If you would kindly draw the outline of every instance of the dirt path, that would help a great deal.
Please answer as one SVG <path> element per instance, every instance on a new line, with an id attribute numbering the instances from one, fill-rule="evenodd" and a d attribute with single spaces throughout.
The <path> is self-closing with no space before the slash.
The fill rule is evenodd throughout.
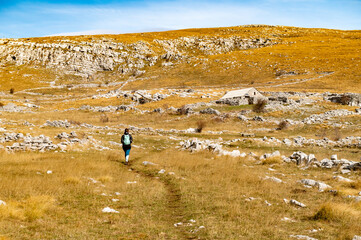
<path id="1" fill-rule="evenodd" d="M 151 166 L 143 167 L 136 164 L 142 160 L 139 158 L 134 160 L 130 164 L 126 166 L 135 173 L 147 178 L 156 179 L 162 183 L 165 187 L 167 191 L 167 211 L 166 215 L 169 220 L 167 223 L 176 230 L 177 234 L 178 234 L 177 239 L 200 239 L 196 233 L 192 233 L 189 231 L 193 228 L 187 225 L 188 220 L 184 210 L 186 206 L 182 200 L 182 194 L 178 182 L 176 178 L 170 175 L 166 174 L 158 174 L 159 170 Z M 173 225 L 177 223 L 184 223 L 181 225 L 175 226 Z M 173 239 L 174 236 L 169 236 Z"/>
<path id="2" fill-rule="evenodd" d="M 334 73 L 335 72 L 327 72 L 329 73 L 324 73 L 318 76 L 310 78 L 302 79 L 294 79 L 289 82 L 281 83 L 280 83 L 273 85 L 263 86 L 263 88 L 268 88 L 279 87 L 283 86 L 296 84 L 303 83 L 313 80 L 323 78 L 330 75 Z"/>

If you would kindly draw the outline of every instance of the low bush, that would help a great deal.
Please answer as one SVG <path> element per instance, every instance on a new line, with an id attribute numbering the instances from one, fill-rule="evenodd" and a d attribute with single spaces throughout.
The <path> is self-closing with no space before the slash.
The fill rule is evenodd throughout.
<path id="1" fill-rule="evenodd" d="M 277 130 L 283 130 L 288 128 L 289 124 L 286 120 L 281 121 L 278 125 L 278 126 Z"/>
<path id="2" fill-rule="evenodd" d="M 206 126 L 206 122 L 202 120 L 201 120 L 197 122 L 197 125 L 196 132 L 201 133 L 205 126 Z"/>
<path id="3" fill-rule="evenodd" d="M 259 113 L 265 112 L 265 108 L 267 104 L 267 100 L 265 99 L 258 99 L 256 103 L 255 105 L 254 103 L 253 110 L 254 112 Z"/>
<path id="4" fill-rule="evenodd" d="M 102 123 L 106 123 L 109 122 L 109 117 L 105 114 L 104 114 L 100 116 L 100 120 Z"/>

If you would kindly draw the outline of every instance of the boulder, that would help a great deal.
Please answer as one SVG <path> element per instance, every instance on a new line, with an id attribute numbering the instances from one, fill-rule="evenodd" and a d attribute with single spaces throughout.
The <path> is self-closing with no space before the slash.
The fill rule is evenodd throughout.
<path id="1" fill-rule="evenodd" d="M 206 108 L 208 109 L 201 110 L 200 113 L 203 114 L 211 114 L 220 115 L 220 112 L 219 111 L 212 108 Z"/>

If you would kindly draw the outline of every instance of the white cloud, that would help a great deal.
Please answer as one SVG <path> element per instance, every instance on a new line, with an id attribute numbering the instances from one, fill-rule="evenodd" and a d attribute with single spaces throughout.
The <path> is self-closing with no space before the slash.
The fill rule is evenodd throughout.
<path id="1" fill-rule="evenodd" d="M 89 30 L 87 31 L 73 32 L 59 33 L 48 35 L 46 36 L 71 36 L 88 35 L 95 35 L 112 34 L 120 34 L 122 33 L 117 31 L 111 30 Z"/>

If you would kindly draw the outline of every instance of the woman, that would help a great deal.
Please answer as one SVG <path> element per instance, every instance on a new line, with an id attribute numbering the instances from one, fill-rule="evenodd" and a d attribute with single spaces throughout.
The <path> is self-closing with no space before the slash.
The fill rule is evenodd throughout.
<path id="1" fill-rule="evenodd" d="M 123 135 L 122 134 L 121 140 L 122 146 L 125 153 L 125 164 L 127 165 L 129 161 L 129 156 L 131 148 L 131 144 L 133 140 L 132 136 L 129 134 L 129 130 L 130 129 L 126 128 Z"/>

